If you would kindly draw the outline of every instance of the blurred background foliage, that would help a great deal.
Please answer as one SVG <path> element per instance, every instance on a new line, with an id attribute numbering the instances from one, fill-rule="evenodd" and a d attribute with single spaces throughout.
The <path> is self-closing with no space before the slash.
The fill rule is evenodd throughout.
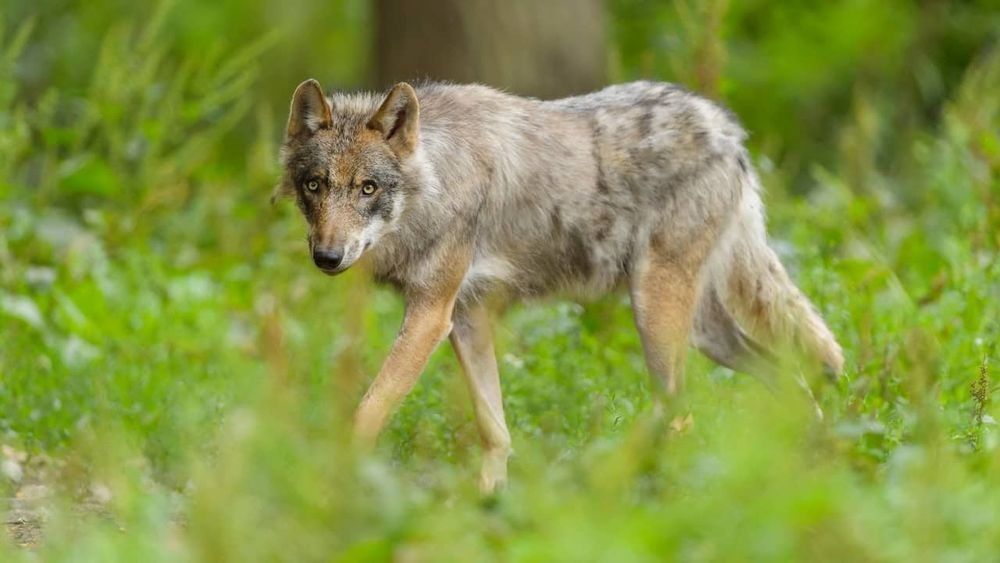
<path id="1" fill-rule="evenodd" d="M 565 43 L 543 57 L 546 24 L 525 25 L 532 3 L 522 3 L 493 26 L 539 51 L 537 60 L 503 60 L 495 42 L 474 68 L 414 67 L 404 77 L 383 62 L 394 44 L 434 42 L 445 29 L 453 50 L 476 49 L 483 19 L 437 0 L 399 22 L 385 22 L 392 0 L 165 2 L 6 0 L 0 7 L 0 435 L 7 534 L 0 542 L 3 560 L 483 560 L 934 559 L 994 559 L 1000 531 L 1000 462 L 995 405 L 1000 309 L 1000 10 L 993 1 L 590 1 L 601 24 L 573 37 L 588 54 L 600 42 L 607 57 L 588 80 L 614 82 L 642 78 L 675 81 L 731 106 L 751 134 L 749 144 L 766 186 L 773 242 L 842 340 L 849 359 L 846 377 L 836 385 L 813 385 L 828 416 L 818 423 L 795 391 L 771 396 L 754 383 L 691 354 L 688 393 L 679 413 L 695 423 L 680 434 L 649 418 L 649 392 L 638 339 L 619 296 L 585 307 L 562 302 L 513 309 L 497 328 L 507 408 L 516 448 L 509 491 L 486 501 L 474 492 L 478 440 L 465 391 L 449 349 L 440 351 L 390 427 L 378 456 L 358 461 L 342 444 L 346 417 L 392 341 L 400 316 L 400 300 L 351 273 L 331 281 L 310 268 L 294 206 L 268 206 L 290 93 L 304 77 L 316 77 L 329 89 L 383 88 L 393 81 L 461 71 L 525 95 L 547 93 L 516 65 L 537 66 L 545 88 L 558 88 Z M 495 3 L 462 2 L 463 10 L 496 9 Z M 566 16 L 539 20 L 566 28 Z"/>

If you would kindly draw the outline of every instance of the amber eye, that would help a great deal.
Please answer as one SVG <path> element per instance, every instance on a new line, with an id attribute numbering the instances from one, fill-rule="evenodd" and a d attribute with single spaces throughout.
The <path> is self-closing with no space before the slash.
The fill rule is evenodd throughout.
<path id="1" fill-rule="evenodd" d="M 311 191 L 309 192 L 314 192 L 318 190 L 319 186 L 319 182 L 316 180 L 310 180 L 306 185 L 307 190 Z"/>
<path id="2" fill-rule="evenodd" d="M 369 196 L 375 193 L 377 186 L 374 182 L 370 180 L 366 180 L 361 187 L 361 191 L 363 195 Z"/>

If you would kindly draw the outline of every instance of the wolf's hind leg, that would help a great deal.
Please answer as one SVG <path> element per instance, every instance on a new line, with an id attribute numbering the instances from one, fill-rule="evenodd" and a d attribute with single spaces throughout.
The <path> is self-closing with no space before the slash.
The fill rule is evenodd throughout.
<path id="1" fill-rule="evenodd" d="M 688 265 L 664 255 L 654 245 L 635 261 L 630 278 L 630 294 L 635 322 L 640 335 L 648 368 L 656 381 L 662 385 L 661 389 L 668 397 L 676 395 L 683 387 L 683 373 L 688 340 L 698 295 L 697 264 Z"/>
<path id="2" fill-rule="evenodd" d="M 490 493 L 507 480 L 507 460 L 511 452 L 511 441 L 504 414 L 498 370 L 488 314 L 484 306 L 457 304 L 453 316 L 453 328 L 450 339 L 467 380 L 484 449 L 479 488 L 485 493 Z"/>

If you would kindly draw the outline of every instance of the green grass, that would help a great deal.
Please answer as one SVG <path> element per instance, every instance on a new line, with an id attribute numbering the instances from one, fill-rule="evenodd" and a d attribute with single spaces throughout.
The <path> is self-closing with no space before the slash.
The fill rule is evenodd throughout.
<path id="1" fill-rule="evenodd" d="M 1000 539 L 1000 457 L 996 374 L 1000 351 L 1000 51 L 983 48 L 954 74 L 934 117 L 897 132 L 883 91 L 862 88 L 845 109 L 831 102 L 822 121 L 837 123 L 835 133 L 809 132 L 832 146 L 810 166 L 790 172 L 768 152 L 770 139 L 795 126 L 790 119 L 756 136 L 774 243 L 800 286 L 816 303 L 845 348 L 848 369 L 840 383 L 811 382 L 827 417 L 819 422 L 794 384 L 770 394 L 753 379 L 720 368 L 691 352 L 684 398 L 662 420 L 652 417 L 648 379 L 624 295 L 583 306 L 553 301 L 514 307 L 496 325 L 506 408 L 515 446 L 509 489 L 491 499 L 477 494 L 478 438 L 465 386 L 450 348 L 443 345 L 391 424 L 374 456 L 358 459 L 347 446 L 350 412 L 388 350 L 400 322 L 402 302 L 389 291 L 368 286 L 358 271 L 331 280 L 310 266 L 302 236 L 305 228 L 292 205 L 268 206 L 285 103 L 247 97 L 268 71 L 256 62 L 289 35 L 197 57 L 200 46 L 165 10 L 162 17 L 118 25 L 90 63 L 33 91 L 27 78 L 0 83 L 0 442 L 31 454 L 23 483 L 1 478 L 0 492 L 16 500 L 30 481 L 51 489 L 42 539 L 27 548 L 0 536 L 0 561 L 595 560 L 995 560 Z M 43 15 L 37 22 L 0 26 L 0 76 L 13 75 L 55 32 Z M 795 83 L 783 61 L 759 76 Z M 667 426 L 672 418 L 690 415 L 693 425 L 679 434 Z M 632 72 L 630 46 L 621 42 L 625 76 Z M 773 106 L 747 120 L 764 128 Z M 788 31 L 768 44 L 797 43 Z"/>

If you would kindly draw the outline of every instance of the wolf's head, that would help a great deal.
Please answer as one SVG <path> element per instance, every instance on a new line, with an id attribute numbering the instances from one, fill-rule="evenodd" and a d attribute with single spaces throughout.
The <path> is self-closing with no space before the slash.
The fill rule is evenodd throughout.
<path id="1" fill-rule="evenodd" d="M 362 98 L 346 99 L 342 108 L 326 98 L 318 82 L 310 79 L 299 85 L 293 95 L 282 157 L 284 175 L 275 196 L 288 195 L 295 198 L 309 226 L 308 240 L 313 261 L 323 272 L 333 275 L 346 270 L 372 245 L 393 228 L 405 206 L 407 195 L 415 187 L 407 185 L 404 171 L 407 160 L 416 152 L 419 129 L 419 104 L 413 88 L 405 83 L 397 84 L 378 107 Z"/>

